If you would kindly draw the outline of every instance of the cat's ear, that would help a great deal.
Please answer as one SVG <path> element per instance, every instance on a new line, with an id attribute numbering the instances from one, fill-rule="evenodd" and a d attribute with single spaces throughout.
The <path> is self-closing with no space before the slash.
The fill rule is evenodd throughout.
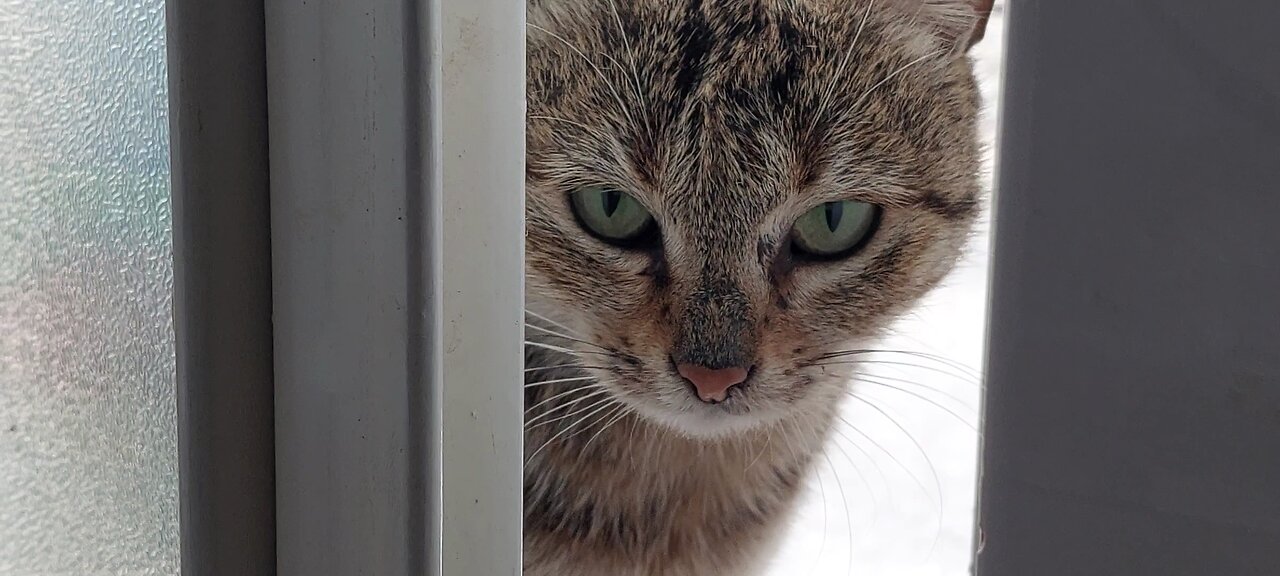
<path id="1" fill-rule="evenodd" d="M 994 0 L 895 0 L 904 8 L 911 12 L 913 20 L 919 25 L 925 26 L 952 48 L 953 54 L 963 54 L 984 37 L 987 24 L 994 4 Z"/>

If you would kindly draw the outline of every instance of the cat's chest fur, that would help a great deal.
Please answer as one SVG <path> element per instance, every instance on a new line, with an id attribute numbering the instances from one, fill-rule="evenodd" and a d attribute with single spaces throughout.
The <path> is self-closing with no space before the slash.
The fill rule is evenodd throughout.
<path id="1" fill-rule="evenodd" d="M 820 441 L 815 432 L 780 428 L 772 434 L 753 435 L 737 443 L 711 445 L 674 437 L 643 422 L 620 420 L 597 436 L 598 428 L 585 428 L 571 440 L 551 443 L 527 465 L 525 473 L 525 576 L 674 576 L 746 575 L 756 574 L 773 549 L 797 498 L 812 457 L 807 443 Z M 554 434 L 549 430 L 544 434 L 528 434 L 526 453 L 533 453 Z M 800 439 L 801 433 L 810 434 L 808 441 Z"/>

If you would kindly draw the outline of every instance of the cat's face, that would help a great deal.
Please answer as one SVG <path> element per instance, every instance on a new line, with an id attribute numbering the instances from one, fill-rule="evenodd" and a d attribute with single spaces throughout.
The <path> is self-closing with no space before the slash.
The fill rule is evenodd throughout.
<path id="1" fill-rule="evenodd" d="M 954 263 L 978 209 L 980 151 L 975 130 L 979 99 L 969 64 L 948 26 L 967 5 L 960 0 L 904 10 L 904 0 L 793 0 L 545 0 L 529 2 L 526 289 L 529 310 L 565 325 L 585 342 L 551 338 L 529 329 L 528 338 L 570 348 L 610 394 L 648 419 L 692 436 L 717 437 L 816 410 L 837 400 L 848 386 L 846 370 L 824 365 L 823 356 L 873 339 L 939 281 Z M 720 402 L 705 402 L 676 366 L 747 370 L 748 377 Z"/>

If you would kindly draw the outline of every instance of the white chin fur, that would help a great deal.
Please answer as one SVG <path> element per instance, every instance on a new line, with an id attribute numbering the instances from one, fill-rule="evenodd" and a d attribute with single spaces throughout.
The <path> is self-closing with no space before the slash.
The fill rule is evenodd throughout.
<path id="1" fill-rule="evenodd" d="M 759 413 L 739 414 L 729 413 L 714 405 L 695 405 L 691 404 L 682 410 L 671 408 L 657 408 L 649 406 L 636 406 L 637 410 L 643 418 L 689 438 L 710 441 L 722 440 L 737 437 L 745 433 L 765 427 L 780 419 L 780 415 Z"/>

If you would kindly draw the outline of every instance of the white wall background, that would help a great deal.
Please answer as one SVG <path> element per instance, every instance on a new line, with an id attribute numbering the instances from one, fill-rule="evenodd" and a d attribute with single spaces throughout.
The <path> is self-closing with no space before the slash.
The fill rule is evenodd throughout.
<path id="1" fill-rule="evenodd" d="M 769 576 L 958 576 L 969 575 L 975 499 L 980 395 L 978 374 L 983 362 L 988 265 L 988 219 L 985 214 L 966 257 L 944 285 L 902 323 L 880 348 L 938 355 L 942 360 L 899 354 L 880 355 L 870 372 L 884 376 L 878 380 L 895 388 L 872 384 L 854 384 L 856 393 L 884 409 L 884 414 L 863 402 L 851 399 L 844 408 L 844 419 L 859 431 L 843 425 L 820 465 L 821 473 L 810 484 L 805 500 Z M 1004 1 L 998 1 L 983 41 L 972 49 L 986 106 L 981 128 L 989 149 L 986 172 L 989 184 L 1004 46 Z"/>

